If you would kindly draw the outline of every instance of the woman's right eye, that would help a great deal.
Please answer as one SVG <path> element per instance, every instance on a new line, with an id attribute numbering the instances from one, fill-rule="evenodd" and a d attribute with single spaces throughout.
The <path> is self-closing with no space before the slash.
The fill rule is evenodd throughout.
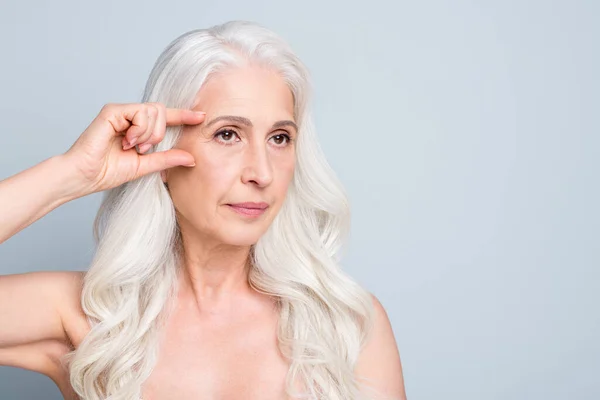
<path id="1" fill-rule="evenodd" d="M 236 142 L 230 139 L 235 136 L 234 135 L 239 137 L 235 131 L 231 129 L 223 129 L 223 130 L 216 132 L 214 136 L 215 138 L 219 137 L 222 139 L 218 139 L 218 142 L 228 146 Z"/>

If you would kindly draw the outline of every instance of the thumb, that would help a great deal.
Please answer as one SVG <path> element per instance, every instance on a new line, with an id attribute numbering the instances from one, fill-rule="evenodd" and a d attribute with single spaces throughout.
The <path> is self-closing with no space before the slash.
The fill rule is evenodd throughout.
<path id="1" fill-rule="evenodd" d="M 156 152 L 143 155 L 139 155 L 140 161 L 138 171 L 138 177 L 154 172 L 160 171 L 177 166 L 182 166 L 191 167 L 195 165 L 194 157 L 190 153 L 180 149 L 171 149 L 164 151 Z"/>

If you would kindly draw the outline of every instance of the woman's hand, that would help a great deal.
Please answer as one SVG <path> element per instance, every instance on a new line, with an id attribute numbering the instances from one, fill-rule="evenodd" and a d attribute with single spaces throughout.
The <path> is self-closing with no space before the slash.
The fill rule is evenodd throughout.
<path id="1" fill-rule="evenodd" d="M 146 174 L 177 166 L 194 166 L 194 157 L 189 153 L 179 149 L 173 149 L 143 155 L 151 146 L 160 142 L 165 136 L 166 126 L 177 125 L 195 125 L 204 121 L 205 114 L 183 109 L 168 109 L 160 103 L 133 103 L 129 104 L 106 104 L 98 115 L 67 152 L 63 156 L 77 171 L 82 180 L 82 191 L 84 195 L 109 189 L 138 178 Z M 140 154 L 134 149 L 137 144 Z"/>

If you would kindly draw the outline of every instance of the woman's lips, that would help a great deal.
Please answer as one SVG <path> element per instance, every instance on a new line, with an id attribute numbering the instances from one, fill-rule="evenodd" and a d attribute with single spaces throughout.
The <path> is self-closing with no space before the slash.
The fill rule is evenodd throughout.
<path id="1" fill-rule="evenodd" d="M 250 208 L 238 206 L 237 205 L 227 204 L 228 208 L 229 207 L 234 211 L 240 214 L 247 216 L 259 216 L 263 214 L 266 210 L 266 206 L 265 208 Z"/>

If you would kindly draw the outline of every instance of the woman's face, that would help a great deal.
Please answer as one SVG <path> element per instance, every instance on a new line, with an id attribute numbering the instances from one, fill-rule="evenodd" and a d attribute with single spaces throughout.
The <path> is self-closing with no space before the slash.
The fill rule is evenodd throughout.
<path id="1" fill-rule="evenodd" d="M 194 126 L 186 126 L 176 147 L 190 152 L 195 158 L 196 167 L 180 167 L 168 170 L 165 174 L 176 210 L 182 232 L 232 245 L 253 245 L 267 229 L 280 209 L 293 176 L 295 164 L 295 142 L 297 134 L 292 93 L 282 78 L 275 72 L 255 66 L 227 69 L 208 79 L 199 92 L 194 110 L 206 112 L 205 122 Z M 245 210 L 235 208 L 230 205 L 244 202 L 267 203 L 267 208 L 259 216 L 243 214 Z"/>

